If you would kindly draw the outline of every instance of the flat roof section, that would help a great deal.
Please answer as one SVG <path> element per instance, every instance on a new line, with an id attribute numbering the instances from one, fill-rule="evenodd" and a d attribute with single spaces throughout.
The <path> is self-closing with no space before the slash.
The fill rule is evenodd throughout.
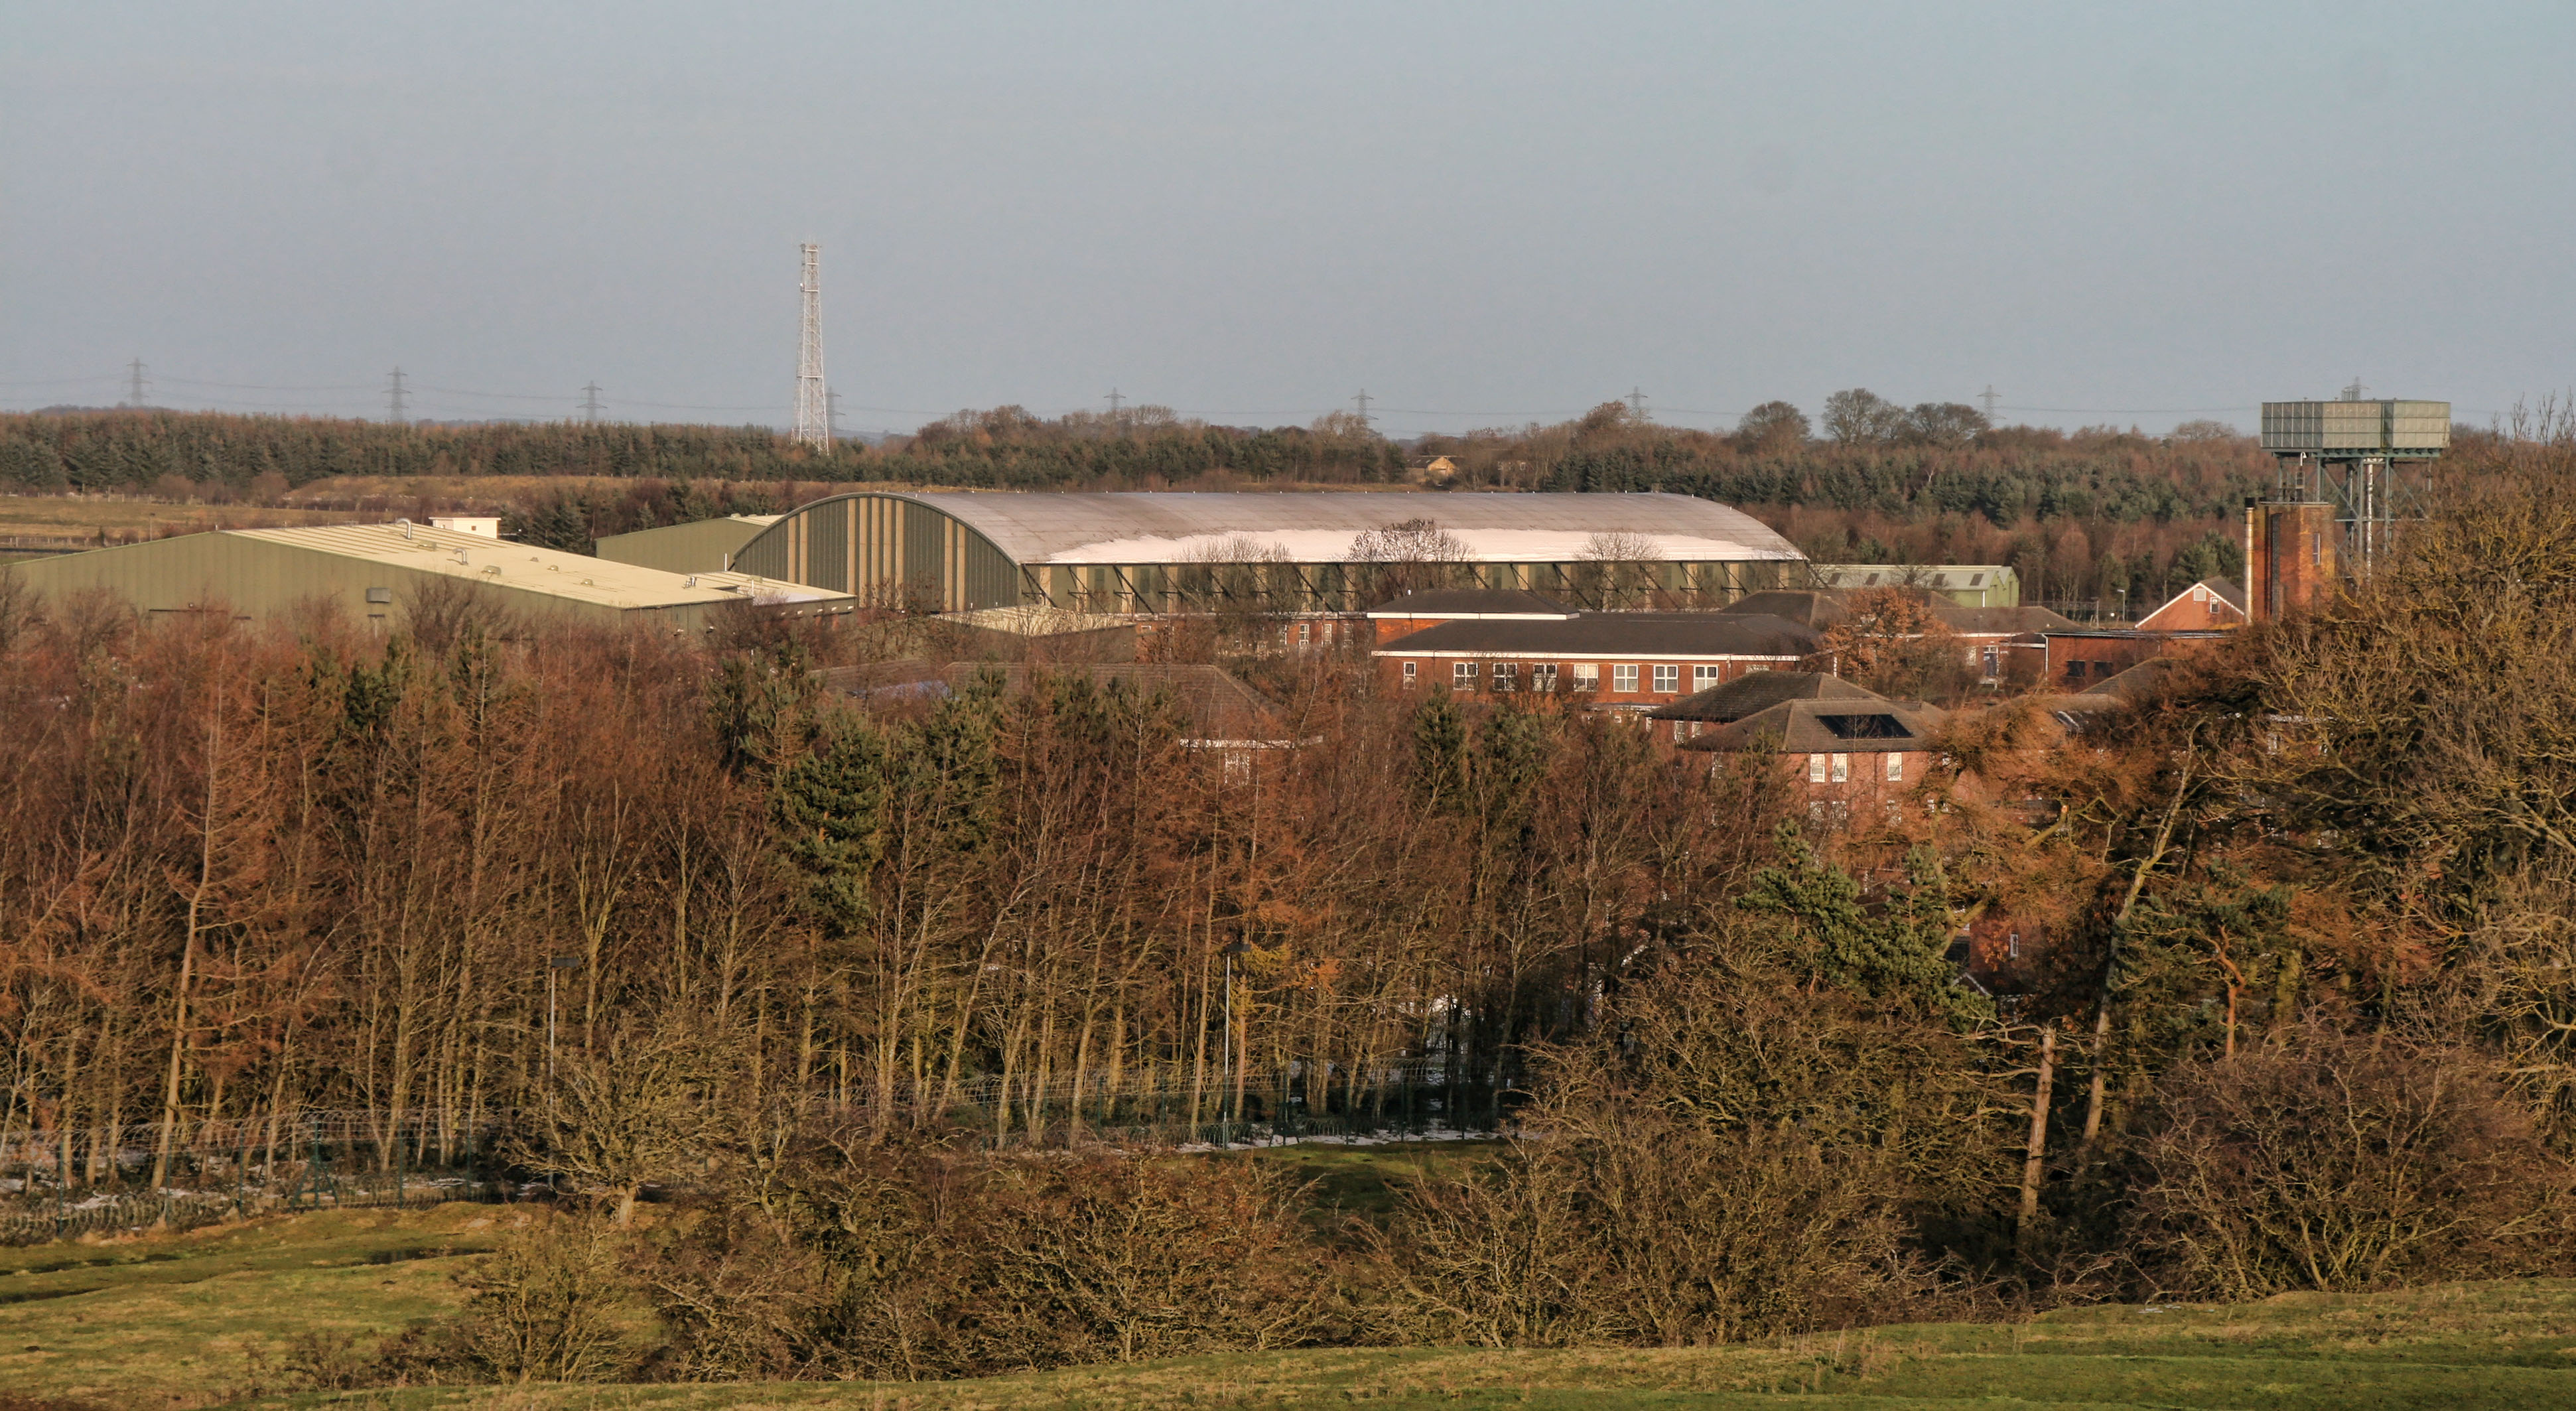
<path id="1" fill-rule="evenodd" d="M 747 575 L 723 572 L 683 574 L 397 521 L 379 525 L 335 525 L 217 532 L 300 549 L 540 593 L 590 605 L 620 609 L 720 603 L 750 598 L 789 603 L 835 601 L 847 595 Z"/>

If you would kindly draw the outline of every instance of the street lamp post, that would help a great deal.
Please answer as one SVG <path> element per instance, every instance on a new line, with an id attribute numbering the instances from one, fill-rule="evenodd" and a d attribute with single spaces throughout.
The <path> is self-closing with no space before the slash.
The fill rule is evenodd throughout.
<path id="1" fill-rule="evenodd" d="M 547 971 L 548 1011 L 546 1035 L 546 1080 L 548 1091 L 551 1096 L 555 1073 L 557 1022 L 557 979 L 559 972 L 581 968 L 583 958 L 576 956 L 555 956 L 550 958 Z"/>
<path id="2" fill-rule="evenodd" d="M 557 978 L 560 972 L 579 969 L 584 962 L 579 956 L 551 956 L 547 968 L 548 1014 L 547 1018 L 546 1085 L 546 1099 L 550 1108 L 554 1097 L 554 1088 L 557 1024 Z M 550 1196 L 554 1189 L 554 1177 L 550 1171 L 547 1182 Z"/>
<path id="3" fill-rule="evenodd" d="M 1223 1070 L 1222 1079 L 1232 1091 L 1232 1104 L 1227 1117 L 1228 1122 L 1239 1121 L 1242 1083 L 1239 1069 L 1233 1005 L 1234 971 L 1234 958 L 1249 949 L 1246 942 L 1238 940 L 1221 949 L 1225 967 Z"/>

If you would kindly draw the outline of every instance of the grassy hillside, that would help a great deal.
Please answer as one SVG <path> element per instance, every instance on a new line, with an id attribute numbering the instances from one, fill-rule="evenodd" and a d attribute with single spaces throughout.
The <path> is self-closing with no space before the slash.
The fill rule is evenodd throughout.
<path id="1" fill-rule="evenodd" d="M 1334 1350 L 1227 1356 L 937 1384 L 454 1388 L 284 1394 L 284 1366 L 299 1335 L 353 1334 L 364 1340 L 452 1314 L 462 1300 L 451 1277 L 529 1210 L 461 1205 L 420 1212 L 325 1212 L 173 1237 L 0 1251 L 0 1392 L 0 1407 L 353 1406 L 390 1411 L 853 1407 L 938 1411 L 1025 1405 L 1102 1408 L 1391 1406 L 1726 1407 L 2172 1406 L 2274 1408 L 2576 1405 L 2576 1280 L 2461 1284 L 2359 1297 L 2291 1296 L 2243 1306 L 2104 1307 L 2062 1311 L 2020 1323 L 1917 1325 L 1720 1349 L 1626 1351 Z M 1377 1174 L 1339 1156 L 1312 1159 L 1355 1208 L 1371 1204 Z"/>

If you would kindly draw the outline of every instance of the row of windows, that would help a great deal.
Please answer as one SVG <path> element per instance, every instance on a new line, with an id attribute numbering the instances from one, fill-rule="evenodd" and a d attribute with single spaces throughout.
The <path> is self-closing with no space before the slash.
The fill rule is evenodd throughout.
<path id="1" fill-rule="evenodd" d="M 1847 754 L 1817 754 L 1807 755 L 1807 778 L 1810 783 L 1846 783 L 1852 778 L 1852 757 Z M 1903 753 L 1891 752 L 1883 755 L 1885 780 L 1889 782 L 1903 782 Z"/>
<path id="2" fill-rule="evenodd" d="M 1613 693 L 1639 694 L 1641 679 L 1650 680 L 1653 693 L 1681 695 L 1683 667 L 1673 665 L 1613 664 L 1609 669 Z M 1492 663 L 1489 674 L 1482 663 L 1471 661 L 1451 662 L 1451 689 L 1462 692 L 1478 690 L 1480 679 L 1488 681 L 1487 690 L 1506 692 L 1519 690 L 1524 672 L 1522 663 Z M 1529 690 L 1551 693 L 1559 687 L 1559 666 L 1551 662 L 1528 665 Z M 1601 667 L 1593 663 L 1574 663 L 1570 669 L 1571 690 L 1596 693 L 1601 687 Z M 1691 667 L 1692 692 L 1713 688 L 1724 681 L 1722 666 L 1702 664 Z M 1401 665 L 1402 685 L 1416 686 L 1420 675 L 1417 662 L 1407 661 Z M 1766 670 L 1765 664 L 1749 664 L 1747 671 Z"/>

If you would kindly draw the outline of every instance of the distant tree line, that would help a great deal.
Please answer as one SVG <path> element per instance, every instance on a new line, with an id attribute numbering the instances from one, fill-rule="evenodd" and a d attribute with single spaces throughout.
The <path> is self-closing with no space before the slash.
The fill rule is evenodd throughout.
<path id="1" fill-rule="evenodd" d="M 1665 427 L 1614 401 L 1568 423 L 1423 438 L 1407 452 L 1346 412 L 1301 427 L 1245 428 L 1208 425 L 1151 405 L 1045 419 L 1013 406 L 955 413 L 877 447 L 846 441 L 820 454 L 766 428 L 560 423 L 425 428 L 343 420 L 147 412 L 0 415 L 0 487 L 14 493 L 113 493 L 261 504 L 332 478 L 533 477 L 579 480 L 560 490 L 519 486 L 506 491 L 514 534 L 582 552 L 598 537 L 718 513 L 773 512 L 830 488 L 894 485 L 1075 490 L 1401 484 L 1436 456 L 1451 462 L 1450 488 L 1685 493 L 1736 505 L 1774 525 L 1817 561 L 2007 563 L 2021 571 L 2026 599 L 2141 609 L 2202 578 L 2241 574 L 2241 504 L 2269 487 L 2273 464 L 2250 439 L 2219 423 L 2188 423 L 2163 438 L 2099 427 L 2077 432 L 1993 425 L 1964 403 L 1901 406 L 1858 388 L 1830 397 L 1818 422 L 1784 401 L 1758 405 L 1731 434 Z M 2505 438 L 2466 436 L 2444 471 L 2459 476 L 2496 457 Z"/>

